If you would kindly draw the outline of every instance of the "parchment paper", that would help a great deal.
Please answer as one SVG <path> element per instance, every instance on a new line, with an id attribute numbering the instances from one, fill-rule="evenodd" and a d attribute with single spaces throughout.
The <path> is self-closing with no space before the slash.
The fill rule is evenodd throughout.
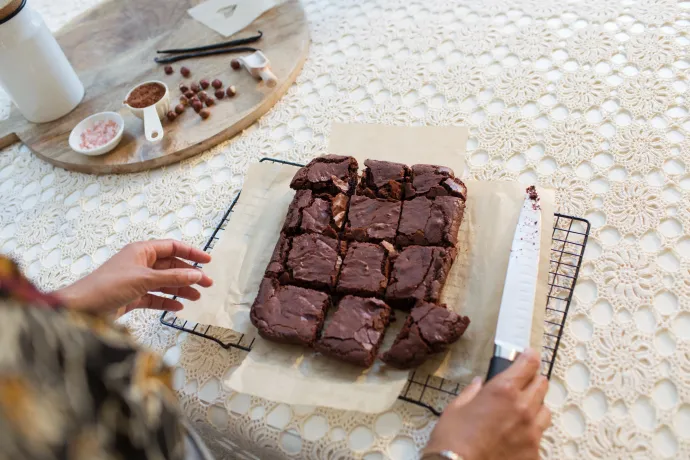
<path id="1" fill-rule="evenodd" d="M 511 242 L 524 195 L 524 185 L 513 183 L 486 183 L 469 181 L 468 211 L 461 230 L 460 250 L 443 294 L 443 300 L 460 313 L 470 316 L 472 323 L 465 335 L 447 355 L 427 364 L 426 368 L 438 375 L 459 378 L 485 374 L 490 356 Z M 177 315 L 197 322 L 230 328 L 240 332 L 254 332 L 248 321 L 248 313 L 276 241 L 288 205 L 293 195 L 289 183 L 295 171 L 294 167 L 264 163 L 252 165 L 245 179 L 242 193 L 227 228 L 213 251 L 213 261 L 204 268 L 215 280 L 214 287 L 205 291 L 201 301 L 189 305 Z M 246 359 L 225 383 L 233 390 L 285 403 L 315 405 L 374 413 L 384 411 L 393 404 L 406 382 L 409 373 L 389 369 L 380 362 L 365 372 L 301 348 L 274 344 L 258 338 Z M 464 169 L 463 149 L 468 135 L 466 129 L 458 127 L 397 127 L 350 125 L 335 125 L 332 130 L 330 153 L 355 154 L 358 159 L 372 158 L 413 163 L 423 162 L 447 165 L 459 173 Z M 542 199 L 544 204 L 542 261 L 546 256 L 546 268 L 539 275 L 541 287 L 537 297 L 532 339 L 538 344 L 541 340 L 545 290 L 553 210 L 553 193 L 544 193 Z M 387 333 L 383 349 L 389 347 L 405 317 L 398 313 L 398 320 Z"/>
<path id="2" fill-rule="evenodd" d="M 360 169 L 364 169 L 364 162 L 367 158 L 398 162 L 410 165 L 421 163 L 442 165 L 452 168 L 458 177 L 463 177 L 466 166 L 465 157 L 465 150 L 468 137 L 467 127 L 449 126 L 418 126 L 412 127 L 363 124 L 334 123 L 332 128 L 329 140 L 328 153 L 354 156 L 360 164 Z"/>
<path id="3" fill-rule="evenodd" d="M 256 332 L 249 320 L 249 310 L 257 294 L 262 277 L 273 251 L 289 205 L 295 193 L 288 185 L 298 168 L 269 162 L 252 164 L 245 177 L 241 193 L 225 229 L 211 251 L 212 261 L 202 268 L 215 281 L 210 288 L 205 289 L 200 300 L 196 302 L 185 302 L 185 309 L 176 313 L 178 317 L 199 323 L 227 328 L 241 333 Z"/>

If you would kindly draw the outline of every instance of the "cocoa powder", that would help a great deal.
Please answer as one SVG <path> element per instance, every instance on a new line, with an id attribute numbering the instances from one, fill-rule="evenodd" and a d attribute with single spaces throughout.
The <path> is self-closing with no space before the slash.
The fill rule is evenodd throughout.
<path id="1" fill-rule="evenodd" d="M 134 108 L 144 108 L 153 105 L 161 99 L 162 99 L 165 94 L 165 87 L 158 83 L 147 83 L 136 88 L 132 91 L 126 101 L 128 105 Z"/>

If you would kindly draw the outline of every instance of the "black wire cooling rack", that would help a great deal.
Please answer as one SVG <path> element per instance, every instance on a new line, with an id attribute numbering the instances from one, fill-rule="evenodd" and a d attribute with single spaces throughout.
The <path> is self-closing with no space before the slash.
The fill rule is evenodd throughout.
<path id="1" fill-rule="evenodd" d="M 557 213 L 555 217 L 552 239 L 549 276 L 548 282 L 549 288 L 544 320 L 545 326 L 542 353 L 542 373 L 549 378 L 551 377 L 569 308 L 581 265 L 591 226 L 587 220 Z M 430 375 L 415 372 L 411 374 L 398 399 L 426 408 L 436 415 L 440 414 L 450 400 L 458 394 L 462 384 Z M 159 319 L 162 324 L 215 342 L 226 350 L 230 347 L 250 352 L 255 338 L 222 328 L 195 323 L 178 318 L 171 312 L 164 312 Z M 240 194 L 238 193 L 204 247 L 205 251 L 211 251 L 226 227 Z M 286 161 L 267 158 L 261 160 L 299 167 L 304 165 Z"/>

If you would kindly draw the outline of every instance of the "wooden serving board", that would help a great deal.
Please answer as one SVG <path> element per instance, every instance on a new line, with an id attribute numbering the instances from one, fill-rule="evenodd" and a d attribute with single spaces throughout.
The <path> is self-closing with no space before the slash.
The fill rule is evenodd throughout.
<path id="1" fill-rule="evenodd" d="M 79 172 L 99 174 L 136 172 L 177 162 L 202 152 L 245 129 L 273 106 L 295 80 L 308 54 L 309 38 L 307 21 L 298 0 L 290 0 L 268 11 L 242 31 L 227 39 L 191 18 L 186 11 L 202 0 L 109 0 L 72 21 L 57 34 L 57 39 L 86 87 L 86 94 L 81 104 L 69 114 L 54 122 L 39 124 L 27 122 L 14 106 L 9 119 L 0 123 L 0 148 L 21 140 L 39 157 L 59 167 Z M 179 83 L 197 81 L 203 78 L 223 80 L 224 86 L 235 85 L 237 96 L 216 101 L 207 120 L 202 120 L 190 107 L 173 122 L 163 121 L 165 136 L 161 142 L 152 144 L 145 140 L 142 122 L 121 105 L 129 89 L 139 83 L 153 79 L 163 81 L 169 86 L 174 105 L 180 96 Z M 153 61 L 158 49 L 192 47 L 254 35 L 260 29 L 264 34 L 262 39 L 251 46 L 262 50 L 271 62 L 271 68 L 279 81 L 273 89 L 252 78 L 246 70 L 231 70 L 230 61 L 241 54 L 228 54 L 179 61 L 173 64 L 175 74 L 165 75 L 163 66 Z M 69 132 L 85 117 L 101 111 L 118 111 L 125 119 L 125 131 L 121 142 L 115 150 L 100 157 L 88 157 L 72 151 L 68 143 Z M 187 66 L 193 72 L 187 80 L 179 72 L 180 66 Z"/>

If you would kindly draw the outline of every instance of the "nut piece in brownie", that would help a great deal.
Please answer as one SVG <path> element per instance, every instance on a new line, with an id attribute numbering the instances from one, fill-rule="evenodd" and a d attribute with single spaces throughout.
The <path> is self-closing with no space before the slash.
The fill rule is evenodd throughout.
<path id="1" fill-rule="evenodd" d="M 349 200 L 348 196 L 342 193 L 332 196 L 325 194 L 317 195 L 310 190 L 298 190 L 288 209 L 286 219 L 282 231 L 290 235 L 302 233 L 320 233 L 332 238 L 336 238 L 343 225 Z"/>
<path id="2" fill-rule="evenodd" d="M 376 242 L 384 240 L 391 242 L 395 241 L 395 237 L 401 210 L 401 202 L 376 199 L 356 195 L 351 198 L 349 211 L 344 235 L 346 239 L 365 242 Z"/>
<path id="3" fill-rule="evenodd" d="M 299 169 L 293 178 L 290 187 L 296 190 L 301 190 L 308 189 L 318 193 L 328 193 L 334 195 L 340 193 L 351 194 L 356 183 L 357 177 L 358 164 L 355 158 L 347 156 L 331 155 L 324 155 L 326 156 L 317 157 L 305 166 Z"/>
<path id="4" fill-rule="evenodd" d="M 326 355 L 363 367 L 370 367 L 373 363 L 390 319 L 391 309 L 381 300 L 373 298 L 366 298 L 351 296 L 345 296 L 339 303 L 336 311 L 322 332 L 321 337 L 316 343 L 315 348 Z"/>
<path id="5" fill-rule="evenodd" d="M 289 283 L 315 289 L 330 289 L 335 287 L 337 276 L 342 262 L 341 255 L 344 251 L 341 250 L 341 245 L 337 240 L 317 234 L 305 234 L 291 238 L 289 251 L 286 262 L 286 277 L 281 278 Z"/>
<path id="6" fill-rule="evenodd" d="M 403 199 L 403 186 L 410 174 L 410 170 L 408 166 L 400 163 L 374 160 L 369 159 L 365 161 L 366 168 L 357 189 L 357 194 L 373 198 L 377 198 L 399 200 Z"/>
<path id="7" fill-rule="evenodd" d="M 452 247 L 456 245 L 458 232 L 464 213 L 465 203 L 462 199 L 451 196 L 440 196 L 433 200 L 423 197 L 419 197 L 403 202 L 402 212 L 396 240 L 397 244 L 401 246 L 415 245 Z"/>
<path id="8" fill-rule="evenodd" d="M 260 335 L 268 340 L 285 343 L 313 346 L 324 323 L 326 311 L 330 304 L 330 299 L 327 294 L 320 292 L 295 286 L 281 286 L 277 280 L 270 278 L 265 278 L 262 282 L 257 296 L 251 308 L 250 315 L 251 322 L 258 330 Z"/>
<path id="9" fill-rule="evenodd" d="M 367 297 L 373 296 L 382 297 L 386 289 L 389 272 L 389 251 L 394 251 L 393 246 L 387 242 L 379 244 L 355 242 L 350 244 L 344 259 L 335 291 L 341 294 L 352 294 Z"/>
<path id="10" fill-rule="evenodd" d="M 402 369 L 408 369 L 416 367 L 423 363 L 432 354 L 445 351 L 449 345 L 457 341 L 463 334 L 471 322 L 467 316 L 460 316 L 449 310 L 443 305 L 439 305 L 423 302 L 419 302 L 412 310 L 390 349 L 380 357 L 384 362 L 394 367 Z"/>
<path id="11" fill-rule="evenodd" d="M 417 301 L 438 302 L 443 287 L 456 254 L 455 249 L 424 246 L 408 246 L 396 256 L 393 262 L 390 279 L 386 290 L 385 299 L 390 306 L 400 309 L 409 310 Z"/>
<path id="12" fill-rule="evenodd" d="M 450 168 L 433 165 L 419 164 L 412 166 L 411 180 L 405 184 L 405 199 L 411 199 L 420 196 L 425 196 L 430 198 L 434 198 L 438 196 L 454 196 L 466 201 L 467 191 L 465 184 L 459 179 L 455 177 L 453 172 Z"/>

